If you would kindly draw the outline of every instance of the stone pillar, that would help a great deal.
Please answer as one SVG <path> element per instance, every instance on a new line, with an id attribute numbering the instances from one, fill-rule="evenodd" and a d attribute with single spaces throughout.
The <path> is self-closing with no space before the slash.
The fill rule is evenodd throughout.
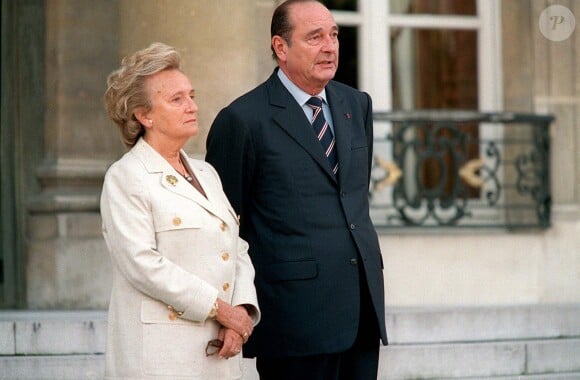
<path id="1" fill-rule="evenodd" d="M 200 109 L 199 114 L 200 134 L 189 141 L 186 149 L 190 154 L 201 156 L 205 153 L 205 136 L 217 112 L 241 94 L 254 87 L 269 75 L 273 67 L 269 51 L 269 28 L 271 15 L 275 2 L 271 0 L 195 0 L 151 0 L 144 2 L 140 0 L 120 0 L 120 18 L 119 46 L 120 56 L 124 56 L 147 46 L 153 42 L 162 42 L 175 47 L 182 55 L 184 72 L 188 75 L 196 92 L 196 101 Z"/>
<path id="2" fill-rule="evenodd" d="M 27 299 L 29 308 L 103 308 L 107 303 L 110 285 L 109 261 L 101 234 L 98 200 L 103 176 L 108 164 L 123 151 L 117 131 L 106 118 L 103 106 L 102 97 L 106 84 L 106 77 L 117 63 L 118 2 L 114 0 L 57 0 L 46 2 L 46 73 L 45 156 L 36 173 L 41 185 L 41 193 L 28 203 L 27 244 Z"/>
<path id="3" fill-rule="evenodd" d="M 551 124 L 550 135 L 551 139 L 550 168 L 552 199 L 552 227 L 543 234 L 543 252 L 538 265 L 538 299 L 543 302 L 569 302 L 578 299 L 578 266 L 580 262 L 580 240 L 577 235 L 580 230 L 580 136 L 578 129 L 580 118 L 580 74 L 577 63 L 580 56 L 580 41 L 578 34 L 580 3 L 576 1 L 562 1 L 557 4 L 568 8 L 576 18 L 576 29 L 566 40 L 553 41 L 545 37 L 539 30 L 538 22 L 543 11 L 551 4 L 542 0 L 527 1 L 507 1 L 501 3 L 503 48 L 504 60 L 503 68 L 505 109 L 509 111 L 521 111 L 555 115 L 556 120 Z"/>

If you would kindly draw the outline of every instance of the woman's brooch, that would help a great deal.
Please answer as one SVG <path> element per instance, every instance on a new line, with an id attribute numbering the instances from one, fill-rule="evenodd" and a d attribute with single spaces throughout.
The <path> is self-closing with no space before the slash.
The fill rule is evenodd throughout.
<path id="1" fill-rule="evenodd" d="M 166 178 L 167 182 L 174 186 L 178 183 L 178 179 L 173 175 L 167 175 Z"/>

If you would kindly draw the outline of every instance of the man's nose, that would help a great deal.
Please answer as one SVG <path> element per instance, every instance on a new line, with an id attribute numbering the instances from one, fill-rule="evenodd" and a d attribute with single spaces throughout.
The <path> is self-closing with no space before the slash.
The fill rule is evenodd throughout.
<path id="1" fill-rule="evenodd" d="M 328 51 L 333 51 L 337 50 L 338 46 L 338 39 L 335 37 L 330 36 L 326 36 L 323 41 L 323 49 L 327 50 Z"/>

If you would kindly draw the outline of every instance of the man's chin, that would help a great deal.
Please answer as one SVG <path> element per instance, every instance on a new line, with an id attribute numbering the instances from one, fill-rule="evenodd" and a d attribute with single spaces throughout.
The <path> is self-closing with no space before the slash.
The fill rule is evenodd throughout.
<path id="1" fill-rule="evenodd" d="M 318 78 L 319 80 L 327 82 L 333 79 L 336 73 L 336 69 L 335 68 L 329 69 L 331 68 L 327 69 L 319 70 L 318 74 Z"/>

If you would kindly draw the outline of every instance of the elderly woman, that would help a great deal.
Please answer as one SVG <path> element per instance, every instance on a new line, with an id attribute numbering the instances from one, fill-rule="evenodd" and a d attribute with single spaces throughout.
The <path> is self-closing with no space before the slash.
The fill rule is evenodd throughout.
<path id="1" fill-rule="evenodd" d="M 103 232 L 113 264 L 113 283 L 109 309 L 105 379 L 237 379 L 241 377 L 241 349 L 260 317 L 254 285 L 254 270 L 247 252 L 248 244 L 238 237 L 238 219 L 222 190 L 220 179 L 213 168 L 206 162 L 189 158 L 182 149 L 190 137 L 198 134 L 197 106 L 194 100 L 194 91 L 187 77 L 180 69 L 180 56 L 173 47 L 156 43 L 122 60 L 120 68 L 109 75 L 105 99 L 107 113 L 120 129 L 123 141 L 131 150 L 109 168 L 105 177 L 101 201 Z"/>

